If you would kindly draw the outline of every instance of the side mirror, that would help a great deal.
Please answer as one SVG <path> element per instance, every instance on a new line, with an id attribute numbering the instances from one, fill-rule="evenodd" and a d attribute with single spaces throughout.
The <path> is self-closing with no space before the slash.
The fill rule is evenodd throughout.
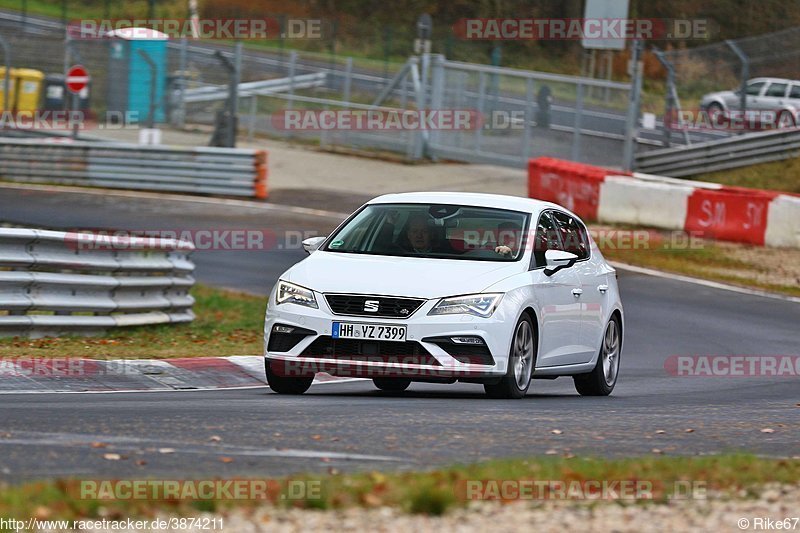
<path id="1" fill-rule="evenodd" d="M 551 276 L 560 270 L 572 267 L 579 257 L 576 254 L 559 250 L 546 250 L 545 255 L 546 267 L 544 271 L 545 275 Z"/>
<path id="2" fill-rule="evenodd" d="M 310 254 L 316 251 L 322 244 L 327 238 L 326 236 L 318 236 L 309 238 L 302 241 L 302 245 L 306 252 Z"/>

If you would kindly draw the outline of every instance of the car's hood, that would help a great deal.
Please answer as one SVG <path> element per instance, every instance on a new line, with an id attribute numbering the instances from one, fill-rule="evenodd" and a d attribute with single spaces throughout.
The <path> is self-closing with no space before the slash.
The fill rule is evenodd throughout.
<path id="1" fill-rule="evenodd" d="M 500 280 L 525 270 L 524 260 L 508 262 L 414 258 L 362 255 L 317 251 L 285 273 L 283 279 L 319 292 L 333 292 L 434 298 L 479 292 Z"/>

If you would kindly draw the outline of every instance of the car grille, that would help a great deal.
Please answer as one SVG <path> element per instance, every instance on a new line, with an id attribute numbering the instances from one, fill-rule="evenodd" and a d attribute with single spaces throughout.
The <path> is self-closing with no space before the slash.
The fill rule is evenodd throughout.
<path id="1" fill-rule="evenodd" d="M 365 295 L 333 294 L 326 294 L 325 298 L 333 313 L 338 315 L 361 316 L 367 316 L 405 319 L 411 316 L 426 301 L 422 299 Z M 365 304 L 367 300 L 379 302 L 377 312 L 365 311 Z"/>
<path id="2" fill-rule="evenodd" d="M 299 357 L 310 357 L 373 362 L 384 362 L 440 366 L 439 362 L 417 342 L 411 341 L 401 342 L 379 341 L 367 341 L 351 339 L 334 339 L 329 336 L 320 336 L 301 353 Z"/>

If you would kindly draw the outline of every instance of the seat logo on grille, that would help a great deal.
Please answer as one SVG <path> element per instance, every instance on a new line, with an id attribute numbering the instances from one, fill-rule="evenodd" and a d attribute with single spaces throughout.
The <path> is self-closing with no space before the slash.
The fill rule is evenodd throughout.
<path id="1" fill-rule="evenodd" d="M 363 308 L 365 312 L 372 312 L 377 313 L 379 309 L 379 304 L 381 303 L 377 300 L 365 300 L 364 304 L 364 308 Z"/>

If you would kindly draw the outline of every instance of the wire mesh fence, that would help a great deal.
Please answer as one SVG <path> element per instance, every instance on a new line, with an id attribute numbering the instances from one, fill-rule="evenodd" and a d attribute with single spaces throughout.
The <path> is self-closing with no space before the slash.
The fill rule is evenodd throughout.
<path id="1" fill-rule="evenodd" d="M 251 139 L 261 135 L 369 150 L 388 150 L 412 159 L 423 157 L 524 166 L 529 157 L 545 155 L 617 167 L 624 166 L 622 146 L 633 130 L 628 114 L 631 84 L 573 76 L 557 75 L 447 60 L 442 55 L 422 54 L 398 64 L 308 51 L 248 46 L 237 58 L 232 44 L 218 41 L 172 40 L 163 42 L 163 52 L 118 39 L 66 40 L 64 29 L 57 21 L 35 20 L 27 23 L 0 17 L 0 33 L 9 41 L 15 67 L 35 68 L 46 74 L 61 75 L 71 63 L 82 63 L 91 74 L 92 84 L 84 104 L 101 123 L 121 109 L 135 109 L 137 113 L 123 118 L 133 124 L 145 125 L 152 114 L 157 124 L 218 126 L 220 113 L 228 106 L 232 74 L 226 64 L 237 62 L 238 97 L 236 101 L 239 135 Z M 403 116 L 433 109 L 441 114 L 464 112 L 472 119 L 463 127 L 444 126 L 393 127 L 386 124 L 387 117 Z M 378 126 L 286 127 L 287 111 L 304 118 L 320 118 L 322 113 L 334 113 L 337 119 L 380 114 Z M 149 62 L 137 58 L 144 53 L 158 65 L 154 75 Z"/>
<path id="2" fill-rule="evenodd" d="M 762 77 L 795 80 L 800 79 L 800 26 L 772 33 L 705 45 L 692 48 L 681 48 L 665 51 L 663 57 L 674 72 L 674 84 L 672 88 L 667 81 L 665 98 L 673 88 L 678 101 L 673 103 L 684 111 L 682 117 L 688 117 L 687 123 L 664 122 L 662 128 L 672 127 L 683 130 L 681 135 L 672 135 L 671 140 L 680 143 L 700 142 L 724 138 L 737 134 L 746 133 L 746 128 L 754 127 L 750 123 L 757 119 L 747 120 L 741 129 L 730 121 L 715 122 L 708 115 L 708 94 L 729 91 L 724 97 L 734 102 L 738 100 L 736 93 L 747 80 Z M 776 100 L 768 111 L 776 112 L 787 101 L 779 104 Z M 755 102 L 751 111 L 768 110 L 759 102 Z M 800 104 L 799 100 L 787 103 L 796 108 Z"/>

